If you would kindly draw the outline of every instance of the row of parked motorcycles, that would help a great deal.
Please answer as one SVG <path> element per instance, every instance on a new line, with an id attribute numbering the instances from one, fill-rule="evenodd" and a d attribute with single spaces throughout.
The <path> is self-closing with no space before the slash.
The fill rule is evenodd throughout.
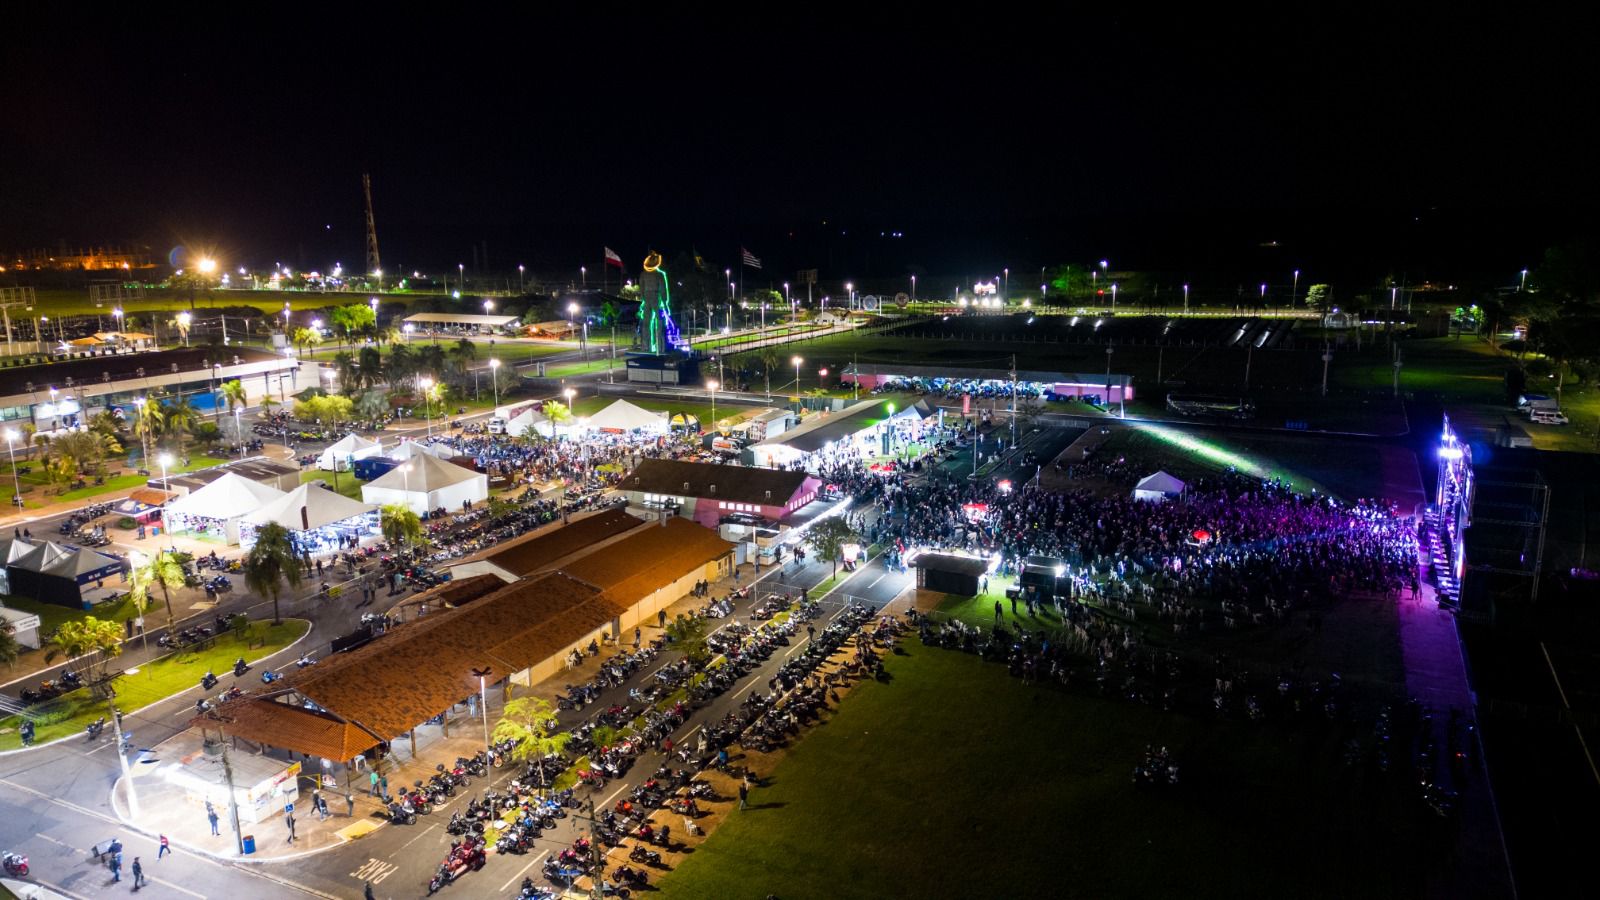
<path id="1" fill-rule="evenodd" d="M 81 677 L 74 671 L 66 670 L 57 679 L 42 681 L 37 689 L 24 688 L 19 695 L 23 704 L 29 705 L 54 699 L 62 694 L 81 688 L 83 684 Z"/>

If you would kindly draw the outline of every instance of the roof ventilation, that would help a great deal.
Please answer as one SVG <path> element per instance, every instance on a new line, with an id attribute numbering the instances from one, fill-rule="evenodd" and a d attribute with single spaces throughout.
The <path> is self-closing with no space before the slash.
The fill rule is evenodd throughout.
<path id="1" fill-rule="evenodd" d="M 765 490 L 765 498 L 768 502 L 772 500 L 772 490 Z"/>
<path id="2" fill-rule="evenodd" d="M 715 495 L 717 491 L 717 486 L 713 483 L 709 485 L 709 490 L 710 494 Z"/>
<path id="3" fill-rule="evenodd" d="M 635 476 L 633 480 L 635 485 L 635 487 L 639 487 L 641 483 L 641 477 Z"/>
<path id="4" fill-rule="evenodd" d="M 683 482 L 683 490 L 686 495 L 690 492 L 691 487 L 689 482 Z"/>

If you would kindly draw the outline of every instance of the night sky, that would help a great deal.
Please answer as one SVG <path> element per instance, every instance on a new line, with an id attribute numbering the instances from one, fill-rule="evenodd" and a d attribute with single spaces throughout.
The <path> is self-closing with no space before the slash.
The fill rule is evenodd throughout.
<path id="1" fill-rule="evenodd" d="M 1528 17 L 1327 19 L 1313 13 L 1246 21 L 983 17 L 973 6 L 962 11 L 784 20 L 734 13 L 646 22 L 629 14 L 573 22 L 547 16 L 443 25 L 394 19 L 334 21 L 287 11 L 197 27 L 149 20 L 15 23 L 0 55 L 0 250 L 133 241 L 155 248 L 203 244 L 232 263 L 360 264 L 363 250 L 361 172 L 371 172 L 386 264 L 453 267 L 486 243 L 489 267 L 596 265 L 602 243 L 637 258 L 647 246 L 699 250 L 727 263 L 742 243 L 783 271 L 808 266 L 957 271 L 969 266 L 1044 264 L 1119 254 L 1119 262 L 1156 267 L 1199 266 L 1283 240 L 1292 266 L 1367 256 L 1374 267 L 1460 260 L 1507 266 L 1584 223 L 1597 198 L 1593 147 L 1583 139 L 1593 113 L 1595 78 L 1579 48 L 1588 24 Z"/>

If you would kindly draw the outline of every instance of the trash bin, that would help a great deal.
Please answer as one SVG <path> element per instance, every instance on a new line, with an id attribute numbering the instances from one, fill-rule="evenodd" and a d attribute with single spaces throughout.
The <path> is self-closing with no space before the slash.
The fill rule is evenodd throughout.
<path id="1" fill-rule="evenodd" d="M 254 853 L 256 848 L 254 835 L 244 835 L 242 841 L 243 853 L 247 855 Z"/>

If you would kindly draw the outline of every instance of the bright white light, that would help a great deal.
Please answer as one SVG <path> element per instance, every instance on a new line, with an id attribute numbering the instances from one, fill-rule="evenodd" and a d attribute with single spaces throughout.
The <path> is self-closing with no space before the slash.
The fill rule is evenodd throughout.
<path id="1" fill-rule="evenodd" d="M 169 453 L 161 453 L 158 459 L 159 464 L 163 467 L 169 467 L 173 462 L 173 456 Z"/>
<path id="2" fill-rule="evenodd" d="M 1458 447 L 1441 447 L 1439 450 L 1439 456 L 1444 459 L 1449 460 L 1457 460 L 1463 457 L 1463 451 Z"/>

